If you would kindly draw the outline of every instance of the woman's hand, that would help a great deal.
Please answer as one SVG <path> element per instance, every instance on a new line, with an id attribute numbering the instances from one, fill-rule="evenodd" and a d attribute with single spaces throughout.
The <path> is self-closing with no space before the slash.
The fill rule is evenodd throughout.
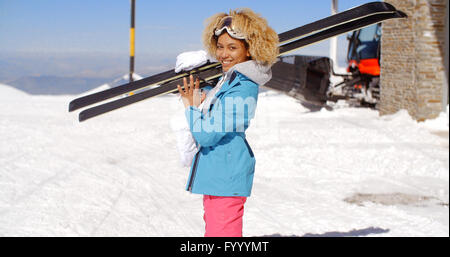
<path id="1" fill-rule="evenodd" d="M 194 84 L 194 79 L 192 75 L 190 75 L 190 82 L 188 85 L 186 77 L 182 79 L 184 85 L 182 89 L 180 85 L 177 85 L 178 90 L 181 95 L 183 102 L 185 107 L 193 106 L 198 107 L 203 101 L 206 97 L 206 94 L 202 94 L 199 87 L 200 83 L 199 79 L 197 78 Z"/>

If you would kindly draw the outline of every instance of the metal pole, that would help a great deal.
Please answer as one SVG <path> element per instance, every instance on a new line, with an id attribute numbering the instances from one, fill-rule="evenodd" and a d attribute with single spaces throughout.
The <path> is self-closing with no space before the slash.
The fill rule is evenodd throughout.
<path id="1" fill-rule="evenodd" d="M 131 0 L 131 18 L 130 37 L 130 67 L 129 78 L 129 82 L 133 82 L 134 65 L 135 47 L 135 0 Z"/>
<path id="2" fill-rule="evenodd" d="M 335 72 L 337 72 L 338 68 L 337 47 L 337 37 L 333 37 L 330 41 L 330 58 L 332 59 Z M 331 9 L 331 14 L 334 15 L 338 13 L 338 0 L 332 0 Z"/>

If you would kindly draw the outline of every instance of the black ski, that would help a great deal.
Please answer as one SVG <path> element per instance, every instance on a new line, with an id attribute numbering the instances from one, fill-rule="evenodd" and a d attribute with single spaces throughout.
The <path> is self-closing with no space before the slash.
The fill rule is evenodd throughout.
<path id="1" fill-rule="evenodd" d="M 136 94 L 122 98 L 96 106 L 90 108 L 80 112 L 79 117 L 80 122 L 107 112 L 118 109 L 125 106 L 153 97 L 171 93 L 177 91 L 177 85 L 183 85 L 182 78 L 178 78 L 167 83 L 159 87 L 152 89 Z M 221 70 L 221 66 L 218 66 L 214 69 L 210 69 L 202 72 L 196 75 L 202 82 L 200 87 L 204 87 L 208 81 L 215 79 L 222 75 Z"/>
<path id="2" fill-rule="evenodd" d="M 189 72 L 175 73 L 174 69 L 161 73 L 132 82 L 92 94 L 75 99 L 69 103 L 69 112 L 97 103 L 102 101 L 134 91 L 140 89 L 148 87 L 153 85 L 160 84 L 182 77 L 184 77 L 194 73 L 216 67 L 220 65 L 219 63 L 208 63 L 200 67 Z"/>
<path id="3" fill-rule="evenodd" d="M 375 2 L 351 9 L 342 13 L 345 16 L 338 16 L 338 23 L 333 26 L 329 25 L 333 23 L 329 20 L 337 15 L 333 15 L 320 21 L 327 21 L 328 27 L 324 29 L 316 29 L 315 34 L 309 33 L 309 36 L 303 37 L 294 41 L 280 46 L 280 55 L 282 55 L 308 45 L 327 39 L 331 37 L 367 26 L 388 19 L 405 17 L 405 14 L 396 10 L 389 4 L 382 2 Z M 80 113 L 79 118 L 80 122 L 99 115 L 148 98 L 177 91 L 177 84 L 182 85 L 182 78 L 188 75 L 189 73 L 185 73 L 171 79 L 167 79 L 165 83 L 159 87 L 97 106 L 88 109 Z M 195 73 L 201 78 L 204 83 L 221 76 L 220 65 L 210 64 L 210 67 L 200 70 L 202 67 L 190 73 Z M 288 35 L 295 38 L 296 33 L 308 33 L 307 31 L 312 31 L 313 27 L 318 28 L 317 22 L 315 22 L 287 32 L 278 35 L 281 37 L 288 38 Z M 362 6 L 369 10 L 371 14 L 361 11 Z M 358 16 L 352 16 L 347 14 L 350 12 L 361 14 Z M 376 6 L 380 7 L 381 11 L 373 11 Z M 285 41 L 290 42 L 287 38 Z M 314 23 L 317 25 L 312 26 Z"/>
<path id="4" fill-rule="evenodd" d="M 354 20 L 350 22 L 339 25 L 330 29 L 321 31 L 315 34 L 305 37 L 293 42 L 280 46 L 280 53 L 285 54 L 291 52 L 308 45 L 322 41 L 335 36 L 362 28 L 385 20 L 395 18 L 403 18 L 407 16 L 401 12 L 396 12 L 394 13 L 382 13 L 369 16 L 362 19 Z"/>
<path id="5" fill-rule="evenodd" d="M 385 13 L 393 13 L 397 12 L 396 8 L 390 4 L 383 2 L 370 2 L 357 7 L 355 7 L 328 17 L 322 19 L 305 25 L 279 34 L 279 38 L 280 44 L 286 43 L 289 41 L 293 41 L 300 38 L 312 33 L 316 33 L 322 30 L 328 29 L 332 27 L 338 26 L 344 23 L 363 18 L 371 15 Z"/>
<path id="6" fill-rule="evenodd" d="M 397 12 L 393 6 L 387 3 L 381 2 L 371 2 L 348 10 L 303 26 L 293 29 L 283 33 L 279 34 L 279 40 L 281 45 L 319 31 L 328 29 L 350 21 L 360 19 L 375 13 L 393 13 Z M 133 82 L 75 99 L 69 103 L 69 111 L 73 111 L 96 103 L 140 89 L 152 86 L 153 85 L 160 85 L 173 80 L 197 73 L 203 70 L 217 68 L 221 63 L 208 63 L 194 70 L 177 74 L 174 70 L 171 70 L 158 74 Z"/>

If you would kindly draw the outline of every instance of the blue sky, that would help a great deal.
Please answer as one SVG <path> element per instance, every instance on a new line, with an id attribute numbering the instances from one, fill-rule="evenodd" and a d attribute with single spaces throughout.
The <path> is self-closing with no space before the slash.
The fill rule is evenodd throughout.
<path id="1" fill-rule="evenodd" d="M 130 0 L 0 0 L 0 48 L 4 51 L 75 52 L 81 51 L 98 52 L 128 53 L 129 44 Z M 221 12 L 240 7 L 249 7 L 261 14 L 268 19 L 269 23 L 278 33 L 330 15 L 330 0 L 262 1 L 236 1 L 232 0 L 224 1 L 164 1 L 136 0 L 136 53 L 168 52 L 201 47 L 200 37 L 204 19 L 217 12 Z M 343 10 L 371 1 L 359 0 L 340 0 L 338 9 Z"/>
<path id="2" fill-rule="evenodd" d="M 61 55 L 76 55 L 97 54 L 122 56 L 126 60 L 129 50 L 130 0 L 0 0 L 0 53 L 15 53 L 38 54 L 46 56 Z M 261 14 L 278 33 L 297 27 L 330 15 L 331 9 L 331 0 L 299 0 L 285 1 L 267 0 L 239 1 L 235 0 L 219 1 L 186 1 L 176 0 L 164 1 L 136 0 L 136 58 L 138 62 L 141 56 L 152 56 L 158 59 L 173 59 L 178 53 L 189 50 L 197 50 L 202 48 L 200 37 L 204 26 L 203 22 L 208 17 L 218 12 L 226 12 L 237 7 L 248 7 Z M 368 0 L 339 0 L 339 7 L 340 11 L 369 2 Z M 327 54 L 327 42 L 305 48 L 302 53 Z M 343 50 L 346 46 L 340 46 Z"/>

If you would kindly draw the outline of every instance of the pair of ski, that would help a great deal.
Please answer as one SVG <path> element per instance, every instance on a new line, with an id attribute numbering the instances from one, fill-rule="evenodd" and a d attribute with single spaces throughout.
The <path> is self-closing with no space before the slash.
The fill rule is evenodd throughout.
<path id="1" fill-rule="evenodd" d="M 135 94 L 127 96 L 86 109 L 79 114 L 79 121 L 81 122 L 110 111 L 141 101 L 145 99 L 170 93 L 177 91 L 177 85 L 183 85 L 182 78 L 192 75 L 199 77 L 202 82 L 200 87 L 204 86 L 209 81 L 216 79 L 222 75 L 220 62 L 215 63 L 208 63 L 202 66 L 186 72 L 177 73 L 173 70 L 171 70 L 136 81 L 78 98 L 70 102 L 69 107 L 69 112 L 94 104 L 141 89 L 147 88 L 153 86 L 157 87 Z M 348 10 L 303 26 L 285 32 L 278 35 L 280 43 L 279 55 L 283 55 L 308 45 L 319 42 L 338 35 L 352 31 L 389 19 L 406 17 L 406 14 L 398 10 L 390 4 L 383 2 L 372 2 Z"/>

